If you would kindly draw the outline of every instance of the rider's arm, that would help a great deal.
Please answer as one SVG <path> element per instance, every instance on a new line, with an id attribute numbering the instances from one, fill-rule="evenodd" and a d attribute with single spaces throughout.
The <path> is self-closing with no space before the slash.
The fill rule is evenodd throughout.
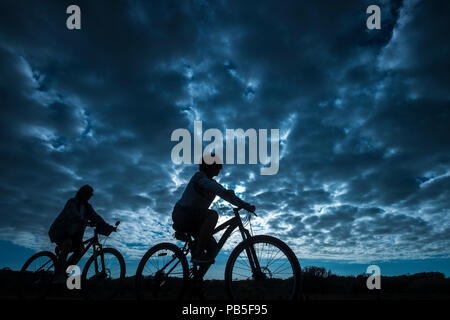
<path id="1" fill-rule="evenodd" d="M 220 196 L 226 190 L 223 186 L 218 183 L 213 179 L 210 179 L 205 176 L 207 175 L 202 174 L 198 174 L 196 181 L 196 182 L 200 187 L 201 188 L 206 190 L 216 195 Z"/>
<path id="2" fill-rule="evenodd" d="M 226 201 L 238 207 L 241 207 L 246 209 L 251 208 L 249 204 L 243 201 L 238 197 L 236 196 L 232 190 L 227 190 L 221 185 L 213 179 L 209 179 L 206 177 L 200 177 L 197 181 L 200 187 L 205 189 L 217 195 Z"/>
<path id="3" fill-rule="evenodd" d="M 97 214 L 93 208 L 90 204 L 87 204 L 86 207 L 87 214 L 87 218 L 93 223 L 96 225 L 103 225 L 107 224 L 101 216 Z"/>
<path id="4" fill-rule="evenodd" d="M 234 191 L 232 190 L 226 190 L 220 195 L 219 195 L 221 198 L 237 207 L 243 208 L 247 210 L 253 212 L 254 210 L 254 206 L 252 209 L 252 207 L 249 203 L 245 202 L 235 195 Z"/>
<path id="5" fill-rule="evenodd" d="M 90 204 L 87 204 L 88 219 L 92 222 L 93 226 L 95 226 L 98 233 L 104 235 L 108 237 L 111 232 L 116 231 L 116 227 L 113 226 L 105 222 L 103 218 L 95 212 L 95 211 Z"/>

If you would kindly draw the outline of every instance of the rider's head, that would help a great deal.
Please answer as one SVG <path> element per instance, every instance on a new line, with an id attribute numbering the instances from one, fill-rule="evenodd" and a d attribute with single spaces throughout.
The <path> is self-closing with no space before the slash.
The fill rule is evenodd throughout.
<path id="1" fill-rule="evenodd" d="M 76 197 L 81 203 L 85 203 L 86 202 L 92 197 L 94 189 L 91 186 L 87 185 L 83 185 L 78 191 L 76 195 Z"/>
<path id="2" fill-rule="evenodd" d="M 211 153 L 211 154 L 204 156 L 203 157 L 201 162 L 199 166 L 199 170 L 205 172 L 209 178 L 211 178 L 218 175 L 220 171 L 222 168 L 222 159 L 219 158 L 215 153 Z"/>

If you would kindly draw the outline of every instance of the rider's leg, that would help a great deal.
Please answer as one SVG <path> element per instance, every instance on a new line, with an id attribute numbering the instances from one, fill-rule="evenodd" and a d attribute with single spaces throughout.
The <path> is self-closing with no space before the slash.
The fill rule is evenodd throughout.
<path id="1" fill-rule="evenodd" d="M 58 243 L 59 251 L 55 268 L 55 277 L 53 281 L 56 284 L 60 284 L 64 283 L 65 279 L 65 274 L 66 262 L 67 256 L 71 250 L 72 245 L 72 241 L 69 237 L 62 242 L 63 243 Z"/>
<path id="2" fill-rule="evenodd" d="M 213 236 L 212 236 L 208 239 L 206 247 L 207 255 L 207 257 L 210 261 L 210 263 L 213 263 L 213 259 L 215 256 L 217 248 L 218 247 L 217 242 Z M 198 269 L 198 271 L 196 274 L 196 278 L 195 280 L 199 281 L 203 281 L 203 277 L 208 270 L 209 270 L 210 265 L 209 263 L 207 264 L 201 264 Z"/>
<path id="3" fill-rule="evenodd" d="M 194 256 L 198 256 L 204 253 L 204 251 L 213 234 L 213 232 L 218 220 L 218 215 L 216 211 L 210 210 L 210 213 L 206 215 L 201 226 L 197 240 L 197 243 L 193 253 Z"/>
<path id="4" fill-rule="evenodd" d="M 206 251 L 208 256 L 212 258 L 215 256 L 218 245 L 216 240 L 213 235 L 208 240 L 206 246 Z"/>
<path id="5" fill-rule="evenodd" d="M 84 248 L 82 240 L 83 238 L 83 233 L 75 234 L 72 238 L 72 247 L 73 253 L 67 262 L 68 265 L 73 265 L 77 264 L 80 259 L 81 259 L 83 250 Z"/>
<path id="6" fill-rule="evenodd" d="M 67 256 L 71 250 L 72 246 L 72 239 L 70 238 L 66 238 L 60 246 L 60 253 L 59 255 L 57 272 L 60 274 L 65 274 L 65 266 L 67 258 Z"/>

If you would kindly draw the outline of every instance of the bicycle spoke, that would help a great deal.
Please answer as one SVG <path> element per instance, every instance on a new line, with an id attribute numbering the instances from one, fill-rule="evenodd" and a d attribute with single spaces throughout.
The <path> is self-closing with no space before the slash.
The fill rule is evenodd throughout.
<path id="1" fill-rule="evenodd" d="M 243 270 L 247 270 L 251 271 L 251 269 L 249 268 L 244 268 L 235 266 L 235 268 Z"/>
<path id="2" fill-rule="evenodd" d="M 277 269 L 272 271 L 273 274 L 277 273 L 279 274 L 283 273 L 281 272 L 288 269 L 292 266 L 289 265 L 283 269 L 279 271 L 278 271 L 281 267 L 285 265 L 287 263 L 283 263 L 282 265 L 277 268 Z"/>
<path id="3" fill-rule="evenodd" d="M 232 273 L 238 275 L 239 275 L 243 277 L 248 279 L 250 277 L 247 275 L 245 275 L 237 273 Z"/>
<path id="4" fill-rule="evenodd" d="M 278 254 L 281 254 L 280 257 L 284 254 L 282 253 L 284 252 L 278 251 L 272 259 L 272 260 L 269 261 L 266 266 L 268 267 L 274 260 L 275 262 L 275 258 L 277 258 Z"/>

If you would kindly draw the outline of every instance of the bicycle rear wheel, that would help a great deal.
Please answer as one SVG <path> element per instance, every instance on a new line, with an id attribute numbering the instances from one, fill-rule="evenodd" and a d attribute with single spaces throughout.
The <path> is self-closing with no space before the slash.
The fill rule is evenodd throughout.
<path id="1" fill-rule="evenodd" d="M 21 269 L 18 279 L 18 291 L 17 293 L 19 298 L 29 300 L 36 300 L 45 298 L 50 288 L 55 275 L 55 269 L 57 258 L 52 252 L 47 251 L 43 251 L 35 254 L 27 260 Z"/>
<path id="2" fill-rule="evenodd" d="M 81 280 L 82 282 L 82 289 L 86 298 L 92 300 L 109 300 L 115 298 L 121 291 L 126 270 L 124 259 L 118 250 L 111 248 L 104 248 L 98 253 L 91 256 L 84 267 Z M 102 262 L 102 256 L 104 260 L 104 265 Z"/>
<path id="3" fill-rule="evenodd" d="M 140 261 L 136 274 L 136 295 L 139 300 L 173 300 L 182 298 L 189 276 L 189 269 L 187 259 L 180 249 L 176 245 L 169 243 L 160 243 L 149 249 Z"/>
<path id="4" fill-rule="evenodd" d="M 297 297 L 301 283 L 301 271 L 299 262 L 292 250 L 282 241 L 274 237 L 261 235 L 252 237 L 238 245 L 232 252 L 227 262 L 225 273 L 225 280 L 228 293 L 231 299 L 239 300 L 243 299 L 264 300 L 292 300 Z M 251 266 L 256 264 L 256 269 Z M 256 260 L 254 264 L 250 262 Z"/>

